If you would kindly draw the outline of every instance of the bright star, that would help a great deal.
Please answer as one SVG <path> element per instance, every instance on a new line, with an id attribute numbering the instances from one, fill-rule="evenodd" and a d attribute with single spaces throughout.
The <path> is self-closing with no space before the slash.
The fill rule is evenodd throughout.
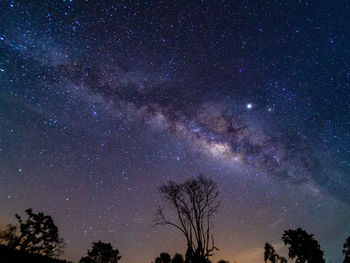
<path id="1" fill-rule="evenodd" d="M 247 109 L 252 109 L 253 105 L 250 103 L 249 102 L 246 106 Z"/>

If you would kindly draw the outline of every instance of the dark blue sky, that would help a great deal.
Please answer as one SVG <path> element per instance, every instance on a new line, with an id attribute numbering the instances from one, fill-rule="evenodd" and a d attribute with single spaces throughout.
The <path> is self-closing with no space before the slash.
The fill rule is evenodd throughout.
<path id="1" fill-rule="evenodd" d="M 213 178 L 219 185 L 222 207 L 216 219 L 215 236 L 220 249 L 213 261 L 222 258 L 239 262 L 261 262 L 264 242 L 270 242 L 280 249 L 283 230 L 300 226 L 315 234 L 325 252 L 326 258 L 334 263 L 341 260 L 342 243 L 349 234 L 350 172 L 350 104 L 349 2 L 343 1 L 190 1 L 176 3 L 168 1 L 0 1 L 0 221 L 4 224 L 14 219 L 13 215 L 31 207 L 52 215 L 67 243 L 65 257 L 76 260 L 84 254 L 91 242 L 100 239 L 110 242 L 119 249 L 125 263 L 149 262 L 162 251 L 185 253 L 185 245 L 180 234 L 167 228 L 153 227 L 153 214 L 160 201 L 157 187 L 169 180 L 180 181 L 200 173 Z"/>

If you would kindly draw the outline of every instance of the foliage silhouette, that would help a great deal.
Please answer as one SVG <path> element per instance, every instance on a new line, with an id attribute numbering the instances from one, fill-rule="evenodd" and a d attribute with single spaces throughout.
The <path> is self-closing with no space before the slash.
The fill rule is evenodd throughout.
<path id="1" fill-rule="evenodd" d="M 189 179 L 182 183 L 169 182 L 159 188 L 161 194 L 176 214 L 176 219 L 172 220 L 168 219 L 162 207 L 159 208 L 156 214 L 156 225 L 169 225 L 174 227 L 182 233 L 186 239 L 188 249 L 186 253 L 186 262 L 196 263 L 199 262 L 207 262 L 209 257 L 213 255 L 213 250 L 218 250 L 214 244 L 214 239 L 210 232 L 213 225 L 212 218 L 215 214 L 219 206 L 218 195 L 219 194 L 216 183 L 212 180 L 207 178 L 200 174 L 198 177 Z"/>
<path id="2" fill-rule="evenodd" d="M 18 227 L 14 225 L 8 224 L 6 229 L 0 232 L 0 244 L 4 246 L 6 246 L 12 249 L 16 249 L 16 248 L 19 243 L 18 231 Z"/>
<path id="3" fill-rule="evenodd" d="M 51 216 L 45 214 L 41 212 L 35 214 L 31 208 L 25 211 L 28 217 L 24 222 L 20 215 L 15 214 L 20 226 L 8 225 L 6 229 L 0 233 L 0 243 L 10 248 L 27 251 L 27 252 L 35 254 L 40 254 L 47 257 L 58 256 L 62 251 L 63 245 L 64 247 L 63 239 L 59 237 L 57 225 L 55 225 Z"/>
<path id="4" fill-rule="evenodd" d="M 267 262 L 274 263 L 287 263 L 287 259 L 286 259 L 283 257 L 276 254 L 275 250 L 271 244 L 267 243 L 265 243 L 264 250 L 264 259 L 265 263 L 269 263 Z"/>
<path id="5" fill-rule="evenodd" d="M 182 255 L 177 253 L 175 253 L 173 257 L 171 262 L 174 263 L 184 263 L 184 259 Z"/>
<path id="6" fill-rule="evenodd" d="M 345 257 L 344 256 L 344 260 L 343 263 L 350 263 L 350 235 L 346 240 L 346 241 L 343 246 L 343 253 Z"/>
<path id="7" fill-rule="evenodd" d="M 160 255 L 160 256 L 155 259 L 155 263 L 169 263 L 171 262 L 171 258 L 169 254 L 165 252 L 162 252 Z"/>
<path id="8" fill-rule="evenodd" d="M 93 242 L 92 245 L 92 249 L 87 251 L 87 256 L 81 258 L 79 262 L 80 263 L 118 263 L 118 261 L 122 258 L 120 257 L 118 249 L 113 249 L 112 245 L 109 243 L 105 243 L 100 240 L 97 242 Z"/>
<path id="9" fill-rule="evenodd" d="M 296 258 L 295 263 L 324 263 L 325 261 L 323 257 L 323 253 L 317 240 L 314 239 L 313 234 L 308 234 L 304 229 L 299 228 L 295 230 L 288 230 L 283 233 L 282 239 L 285 245 L 289 245 L 289 253 L 288 251 L 289 258 L 293 259 Z"/>

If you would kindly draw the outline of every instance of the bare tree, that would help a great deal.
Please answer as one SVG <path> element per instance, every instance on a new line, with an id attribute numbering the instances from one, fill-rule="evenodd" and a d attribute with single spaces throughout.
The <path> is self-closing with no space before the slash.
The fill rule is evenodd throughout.
<path id="1" fill-rule="evenodd" d="M 209 257 L 213 255 L 213 250 L 218 250 L 214 244 L 214 239 L 211 234 L 211 230 L 213 226 L 212 218 L 216 213 L 219 206 L 218 195 L 219 194 L 216 183 L 212 179 L 208 179 L 200 174 L 198 177 L 189 179 L 182 183 L 169 182 L 158 189 L 170 207 L 175 213 L 175 219 L 169 219 L 165 214 L 165 209 L 160 206 L 156 214 L 156 225 L 171 225 L 180 231 L 185 236 L 188 247 L 186 255 L 189 254 L 193 262 L 207 262 Z"/>

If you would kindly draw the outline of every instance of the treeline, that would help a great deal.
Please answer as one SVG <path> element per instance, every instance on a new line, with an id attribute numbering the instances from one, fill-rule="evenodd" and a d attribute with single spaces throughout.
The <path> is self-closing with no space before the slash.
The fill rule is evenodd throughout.
<path id="1" fill-rule="evenodd" d="M 217 185 L 214 181 L 199 174 L 198 177 L 189 179 L 182 183 L 169 182 L 158 189 L 169 206 L 168 208 L 175 210 L 176 217 L 171 219 L 167 217 L 165 208 L 160 207 L 155 216 L 155 225 L 168 225 L 176 228 L 181 232 L 187 243 L 187 249 L 184 257 L 177 252 L 172 257 L 164 251 L 151 263 L 211 263 L 210 258 L 217 249 L 210 231 L 213 224 L 211 220 L 216 213 L 219 206 Z M 8 225 L 5 230 L 0 232 L 0 262 L 4 263 L 25 262 L 48 263 L 70 263 L 59 259 L 64 247 L 64 241 L 60 236 L 52 217 L 41 212 L 36 213 L 31 209 L 24 210 L 28 218 L 24 219 L 16 213 L 17 225 Z M 324 253 L 314 235 L 307 233 L 303 228 L 285 230 L 281 239 L 288 249 L 288 258 L 298 263 L 325 263 Z M 80 258 L 79 263 L 118 263 L 122 258 L 118 250 L 113 248 L 111 244 L 100 241 L 92 243 L 92 247 L 87 251 L 87 255 Z M 278 255 L 271 244 L 266 243 L 264 249 L 264 263 L 288 263 L 287 258 Z M 344 263 L 350 263 L 350 235 L 343 245 Z M 222 260 L 217 263 L 229 263 Z"/>

